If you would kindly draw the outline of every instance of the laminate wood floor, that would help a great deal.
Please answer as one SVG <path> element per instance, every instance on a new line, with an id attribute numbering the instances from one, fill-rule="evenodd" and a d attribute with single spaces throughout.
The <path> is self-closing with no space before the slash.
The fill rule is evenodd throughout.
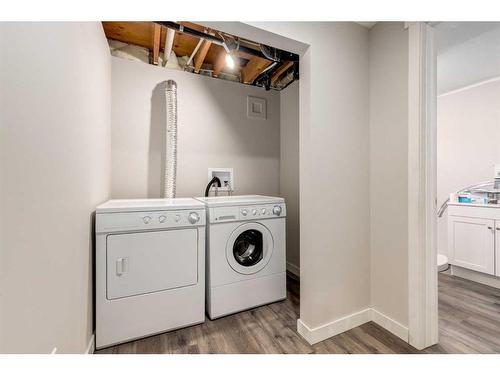
<path id="1" fill-rule="evenodd" d="M 137 353 L 147 354 L 178 353 L 286 353 L 295 354 L 320 353 L 500 353 L 500 290 L 444 274 L 439 274 L 439 344 L 420 352 L 376 324 L 371 322 L 311 346 L 296 332 L 296 322 L 299 315 L 299 283 L 289 277 L 287 281 L 288 296 L 286 300 L 229 316 L 212 321 L 208 319 L 202 324 L 107 348 L 96 352 L 100 354 Z"/>

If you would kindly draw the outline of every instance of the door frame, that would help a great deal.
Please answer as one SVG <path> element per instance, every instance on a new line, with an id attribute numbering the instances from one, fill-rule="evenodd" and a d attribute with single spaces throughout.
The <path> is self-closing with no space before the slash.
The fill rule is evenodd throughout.
<path id="1" fill-rule="evenodd" d="M 409 343 L 419 350 L 438 343 L 438 307 L 437 268 L 437 221 L 436 216 L 437 194 L 437 167 L 436 80 L 437 58 L 434 28 L 425 22 L 412 22 L 407 24 L 409 39 L 408 138 L 408 243 L 409 291 Z"/>

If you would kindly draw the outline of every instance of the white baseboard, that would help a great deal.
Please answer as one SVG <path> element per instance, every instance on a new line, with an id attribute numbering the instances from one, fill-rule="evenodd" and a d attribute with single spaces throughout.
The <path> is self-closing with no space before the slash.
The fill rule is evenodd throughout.
<path id="1" fill-rule="evenodd" d="M 371 320 L 393 334 L 400 338 L 406 342 L 410 341 L 409 340 L 409 329 L 403 325 L 391 318 L 372 308 L 372 318 Z"/>
<path id="2" fill-rule="evenodd" d="M 486 285 L 496 288 L 500 288 L 500 278 L 490 275 L 456 266 L 452 265 L 451 268 L 451 275 L 466 279 L 472 281 Z"/>
<path id="3" fill-rule="evenodd" d="M 315 328 L 310 328 L 299 318 L 297 322 L 297 331 L 308 343 L 312 345 L 369 322 L 372 321 L 381 326 L 388 331 L 407 342 L 409 337 L 408 328 L 403 325 L 372 308 L 368 308 Z"/>
<path id="4" fill-rule="evenodd" d="M 94 354 L 95 348 L 95 334 L 92 334 L 89 341 L 87 348 L 84 354 Z"/>
<path id="5" fill-rule="evenodd" d="M 329 338 L 371 321 L 372 315 L 371 309 L 369 308 L 347 316 L 323 325 L 315 328 L 310 328 L 299 318 L 297 322 L 297 331 L 308 343 L 312 345 Z"/>
<path id="6" fill-rule="evenodd" d="M 294 264 L 287 261 L 286 263 L 286 267 L 287 271 L 288 271 L 299 278 L 300 276 L 300 268 L 298 267 Z"/>

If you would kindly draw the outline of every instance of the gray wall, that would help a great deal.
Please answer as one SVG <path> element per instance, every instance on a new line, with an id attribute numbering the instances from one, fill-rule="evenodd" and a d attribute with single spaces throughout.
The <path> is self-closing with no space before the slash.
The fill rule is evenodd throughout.
<path id="1" fill-rule="evenodd" d="M 134 62 L 112 57 L 112 198 L 149 198 L 161 196 L 162 166 L 165 121 L 164 82 L 168 79 L 174 79 L 178 85 L 178 160 L 177 197 L 203 196 L 207 182 L 207 168 L 212 167 L 233 167 L 234 171 L 236 194 L 254 194 L 279 195 L 280 131 L 280 92 L 271 91 L 180 71 L 170 70 L 138 62 Z M 247 118 L 247 95 L 267 99 L 267 120 Z"/>
<path id="2" fill-rule="evenodd" d="M 110 57 L 105 37 L 100 23 L 0 23 L 0 280 L 0 352 L 49 353 L 57 346 L 57 353 L 81 353 L 85 351 L 93 330 L 92 313 L 92 213 L 97 205 L 109 198 L 110 184 Z"/>
<path id="3" fill-rule="evenodd" d="M 369 181 L 370 191 L 370 234 L 371 262 L 371 295 L 372 307 L 403 325 L 408 326 L 408 156 L 408 33 L 402 22 L 379 22 L 370 31 L 370 177 Z"/>
<path id="4" fill-rule="evenodd" d="M 280 170 L 280 195 L 286 199 L 287 209 L 286 237 L 287 245 L 287 268 L 299 277 L 300 259 L 299 195 L 299 82 L 296 81 L 280 92 L 281 113 L 280 116 L 280 137 L 281 141 Z"/>

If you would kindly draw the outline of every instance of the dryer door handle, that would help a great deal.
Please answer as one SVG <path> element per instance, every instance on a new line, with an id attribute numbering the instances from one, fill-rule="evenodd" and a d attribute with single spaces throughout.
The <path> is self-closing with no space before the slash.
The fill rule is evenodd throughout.
<path id="1" fill-rule="evenodd" d="M 118 258 L 116 261 L 116 272 L 117 276 L 121 276 L 126 273 L 128 272 L 128 258 Z"/>

